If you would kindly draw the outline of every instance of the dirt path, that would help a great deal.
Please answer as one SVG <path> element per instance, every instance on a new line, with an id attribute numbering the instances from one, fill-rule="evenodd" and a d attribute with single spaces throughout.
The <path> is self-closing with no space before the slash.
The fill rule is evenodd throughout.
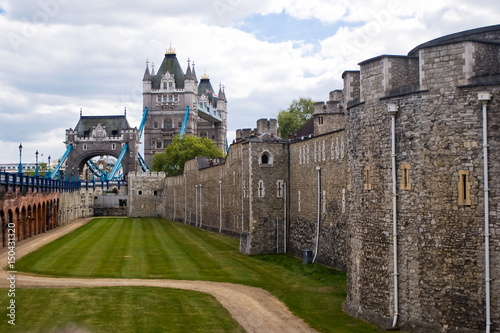
<path id="1" fill-rule="evenodd" d="M 301 319 L 293 315 L 285 305 L 265 290 L 258 288 L 235 284 L 203 281 L 194 281 L 147 279 L 104 279 L 98 278 L 94 279 L 72 278 L 50 278 L 24 275 L 16 273 L 16 288 L 62 288 L 116 286 L 143 286 L 173 288 L 198 291 L 213 295 L 230 313 L 235 320 L 248 332 L 280 333 L 285 332 L 317 332 L 312 329 Z M 64 235 L 88 222 L 91 218 L 77 220 L 71 223 L 22 241 L 16 244 L 16 260 L 44 245 Z M 0 267 L 7 267 L 7 248 L 0 249 Z M 6 270 L 0 270 L 0 288 L 8 287 L 7 274 Z"/>

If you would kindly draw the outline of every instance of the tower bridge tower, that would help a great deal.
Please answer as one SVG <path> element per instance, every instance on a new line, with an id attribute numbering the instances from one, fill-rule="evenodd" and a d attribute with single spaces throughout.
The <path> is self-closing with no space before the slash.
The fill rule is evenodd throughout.
<path id="1" fill-rule="evenodd" d="M 154 64 L 150 67 L 147 62 L 143 80 L 143 106 L 149 110 L 144 130 L 144 157 L 147 163 L 151 165 L 154 154 L 163 151 L 172 141 L 175 136 L 180 134 L 188 107 L 189 116 L 186 121 L 185 128 L 185 134 L 203 137 L 213 140 L 220 149 L 225 150 L 227 130 L 227 101 L 225 95 L 224 88 L 220 85 L 218 94 L 216 94 L 210 82 L 208 75 L 204 74 L 199 82 L 195 70 L 195 64 L 188 59 L 188 64 L 185 73 L 181 67 L 174 49 L 170 47 L 166 52 L 163 61 L 155 74 Z"/>

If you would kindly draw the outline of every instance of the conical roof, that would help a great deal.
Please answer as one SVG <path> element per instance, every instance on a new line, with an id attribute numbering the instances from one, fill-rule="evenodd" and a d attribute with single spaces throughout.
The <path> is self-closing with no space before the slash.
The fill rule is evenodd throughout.
<path id="1" fill-rule="evenodd" d="M 152 89 L 160 89 L 161 81 L 162 76 L 167 72 L 175 76 L 174 77 L 177 90 L 178 89 L 184 89 L 184 82 L 185 76 L 183 71 L 177 58 L 175 53 L 167 52 L 164 58 L 162 63 L 158 69 L 157 74 L 152 77 Z"/>

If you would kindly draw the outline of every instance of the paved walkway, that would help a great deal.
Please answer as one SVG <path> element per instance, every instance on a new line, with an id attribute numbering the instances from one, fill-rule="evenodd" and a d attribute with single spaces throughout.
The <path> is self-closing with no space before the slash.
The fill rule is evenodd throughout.
<path id="1" fill-rule="evenodd" d="M 299 332 L 317 332 L 312 329 L 301 319 L 293 315 L 285 305 L 265 290 L 258 288 L 235 284 L 204 281 L 165 280 L 155 279 L 105 279 L 99 278 L 93 279 L 85 278 L 53 278 L 25 275 L 16 273 L 16 288 L 63 288 L 117 286 L 143 286 L 173 288 L 197 291 L 213 295 L 229 312 L 236 321 L 248 332 L 263 332 L 268 333 Z M 16 260 L 46 244 L 76 229 L 91 220 L 91 218 L 84 218 L 22 241 L 16 244 Z M 0 288 L 8 287 L 7 270 L 0 270 Z M 3 247 L 0 251 L 0 267 L 7 267 L 7 249 Z"/>

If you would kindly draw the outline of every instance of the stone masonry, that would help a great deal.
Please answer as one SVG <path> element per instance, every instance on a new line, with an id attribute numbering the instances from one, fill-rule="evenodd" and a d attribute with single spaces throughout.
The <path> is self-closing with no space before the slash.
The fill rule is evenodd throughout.
<path id="1" fill-rule="evenodd" d="M 396 326 L 410 332 L 500 332 L 500 136 L 500 25 L 445 36 L 416 47 L 406 55 L 384 55 L 360 62 L 360 71 L 343 72 L 344 88 L 330 93 L 329 101 L 315 104 L 313 132 L 292 141 L 282 140 L 274 133 L 258 133 L 274 127 L 261 120 L 260 130 L 239 130 L 237 141 L 231 145 L 226 159 L 210 161 L 201 157 L 186 163 L 184 174 L 176 177 L 141 174 L 129 175 L 130 216 L 160 216 L 215 231 L 240 237 L 240 249 L 247 254 L 287 252 L 301 257 L 303 249 L 312 249 L 317 262 L 348 271 L 348 294 L 344 308 L 349 313 L 384 327 Z M 488 169 L 489 188 L 485 188 L 483 146 L 483 107 L 487 109 Z M 395 109 L 395 155 L 392 154 L 391 125 L 393 121 L 388 109 Z M 490 287 L 490 323 L 486 318 L 486 285 Z M 488 225 L 485 231 L 485 193 L 489 194 Z M 396 164 L 396 197 L 393 193 L 392 157 Z M 483 91 L 492 97 L 483 104 L 478 97 Z M 490 280 L 484 280 L 487 263 L 490 267 Z M 486 262 L 485 245 L 488 239 L 490 256 Z M 398 273 L 394 278 L 394 257 Z M 392 210 L 395 196 L 397 210 Z"/>

